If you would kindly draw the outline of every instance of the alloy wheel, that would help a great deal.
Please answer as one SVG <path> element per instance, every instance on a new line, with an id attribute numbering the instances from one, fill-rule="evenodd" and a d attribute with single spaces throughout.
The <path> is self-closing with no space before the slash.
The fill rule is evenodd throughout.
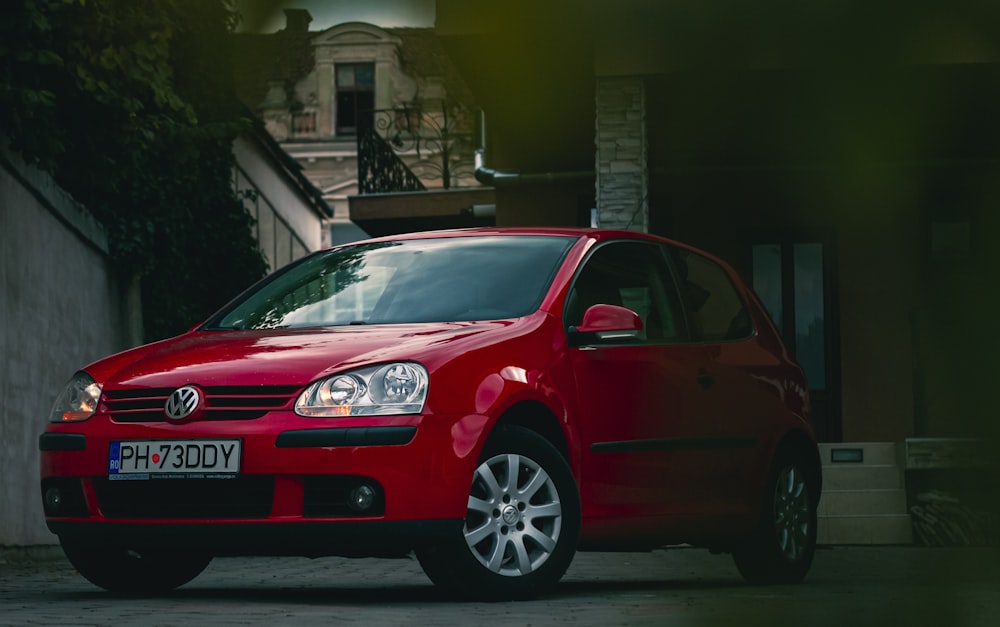
<path id="1" fill-rule="evenodd" d="M 780 551 L 785 558 L 793 562 L 799 560 L 808 549 L 809 543 L 811 519 L 808 488 L 804 474 L 793 466 L 786 466 L 779 475 L 775 488 L 774 510 L 775 520 L 774 527 Z"/>
<path id="2" fill-rule="evenodd" d="M 556 548 L 562 528 L 562 506 L 554 481 L 540 465 L 527 456 L 509 453 L 497 455 L 483 462 L 476 470 L 468 505 L 464 534 L 466 543 L 475 558 L 491 572 L 512 577 L 527 575 L 542 566 Z"/>

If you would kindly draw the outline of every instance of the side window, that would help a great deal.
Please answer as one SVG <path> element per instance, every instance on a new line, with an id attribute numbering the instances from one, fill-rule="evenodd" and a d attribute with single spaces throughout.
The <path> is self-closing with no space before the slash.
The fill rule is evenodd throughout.
<path id="1" fill-rule="evenodd" d="M 702 256 L 686 250 L 673 248 L 674 258 L 678 272 L 678 281 L 692 325 L 704 341 L 720 341 L 741 339 L 753 334 L 752 323 L 745 305 L 725 271 L 716 263 Z"/>
<path id="2" fill-rule="evenodd" d="M 626 307 L 638 313 L 643 322 L 646 342 L 656 343 L 682 340 L 687 336 L 677 296 L 662 249 L 655 244 L 636 242 L 612 242 L 598 247 L 585 262 L 577 276 L 567 298 L 564 316 L 567 326 L 579 325 L 587 308 L 595 304 L 611 304 Z"/>

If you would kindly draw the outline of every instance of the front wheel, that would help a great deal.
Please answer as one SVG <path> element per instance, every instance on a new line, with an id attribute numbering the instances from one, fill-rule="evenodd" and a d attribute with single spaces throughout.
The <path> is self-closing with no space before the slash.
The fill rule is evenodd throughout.
<path id="1" fill-rule="evenodd" d="M 754 584 L 798 583 L 805 577 L 812 563 L 817 539 L 817 507 L 818 494 L 814 495 L 815 483 L 809 480 L 803 455 L 786 452 L 778 454 L 770 471 L 763 499 L 760 522 L 753 535 L 735 549 L 733 555 L 737 568 L 747 582 Z"/>
<path id="2" fill-rule="evenodd" d="M 82 576 L 95 585 L 111 592 L 123 594 L 149 594 L 169 591 L 190 581 L 200 574 L 212 560 L 211 556 L 200 552 L 148 549 L 129 549 L 121 547 L 97 546 L 79 541 L 60 538 L 60 543 L 69 561 Z"/>
<path id="3" fill-rule="evenodd" d="M 548 441 L 530 430 L 513 426 L 501 426 L 489 439 L 472 478 L 465 522 L 461 535 L 418 551 L 417 556 L 425 572 L 434 583 L 469 597 L 497 600 L 530 598 L 552 586 L 563 576 L 574 554 L 580 528 L 580 505 L 575 481 L 565 459 Z"/>

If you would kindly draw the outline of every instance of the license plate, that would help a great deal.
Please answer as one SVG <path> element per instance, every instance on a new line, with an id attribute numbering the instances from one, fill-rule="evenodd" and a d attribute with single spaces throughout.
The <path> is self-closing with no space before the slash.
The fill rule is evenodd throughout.
<path id="1" fill-rule="evenodd" d="M 189 478 L 228 478 L 236 476 L 240 471 L 241 449 L 241 440 L 150 440 L 146 441 L 114 441 L 110 443 L 108 472 L 110 479 L 139 479 L 180 477 Z"/>

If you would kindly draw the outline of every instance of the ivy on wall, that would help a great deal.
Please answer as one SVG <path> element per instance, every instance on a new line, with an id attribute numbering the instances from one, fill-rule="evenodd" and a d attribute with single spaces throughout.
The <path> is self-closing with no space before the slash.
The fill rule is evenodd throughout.
<path id="1" fill-rule="evenodd" d="M 253 221 L 232 188 L 233 140 L 247 126 L 234 95 L 228 39 L 238 17 L 229 0 L 158 0 L 154 3 L 112 0 L 6 0 L 0 8 L 0 125 L 12 148 L 45 170 L 106 226 L 114 264 L 124 280 L 141 277 L 145 339 L 152 340 L 183 332 L 265 273 L 266 265 L 253 236 Z"/>

